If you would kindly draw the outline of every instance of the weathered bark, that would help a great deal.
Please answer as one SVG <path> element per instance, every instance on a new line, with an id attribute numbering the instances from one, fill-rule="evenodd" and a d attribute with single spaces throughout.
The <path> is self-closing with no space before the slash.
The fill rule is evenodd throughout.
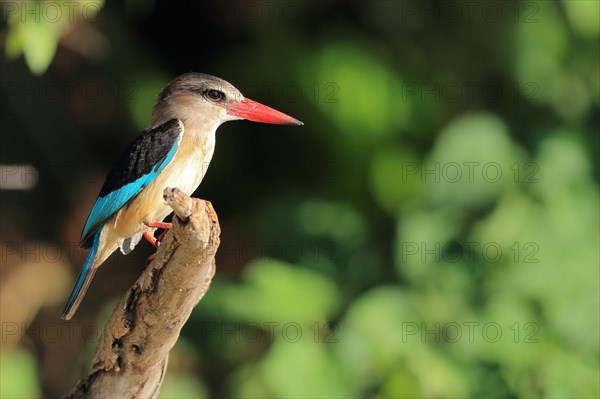
<path id="1" fill-rule="evenodd" d="M 189 317 L 193 308 L 205 294 L 215 272 L 215 256 L 219 243 L 220 228 L 216 214 L 210 202 L 190 198 L 177 188 L 166 188 L 164 194 L 165 201 L 174 209 L 173 226 L 162 242 L 154 259 L 122 299 L 106 325 L 93 359 L 91 369 L 87 377 L 76 385 L 66 398 L 153 398 L 157 396 L 166 371 L 169 351 L 175 345 L 182 327 Z"/>

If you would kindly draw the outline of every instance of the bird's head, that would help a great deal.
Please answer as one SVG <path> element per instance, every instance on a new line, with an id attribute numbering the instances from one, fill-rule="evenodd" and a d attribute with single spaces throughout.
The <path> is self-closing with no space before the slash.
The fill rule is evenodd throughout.
<path id="1" fill-rule="evenodd" d="M 190 120 L 202 123 L 213 123 L 217 126 L 229 120 L 246 119 L 251 121 L 274 124 L 303 125 L 300 121 L 276 110 L 244 97 L 239 90 L 225 80 L 209 75 L 198 73 L 187 73 L 172 80 L 160 93 L 153 111 L 152 118 L 153 124 L 161 123 L 172 118 L 178 118 L 185 122 Z"/>

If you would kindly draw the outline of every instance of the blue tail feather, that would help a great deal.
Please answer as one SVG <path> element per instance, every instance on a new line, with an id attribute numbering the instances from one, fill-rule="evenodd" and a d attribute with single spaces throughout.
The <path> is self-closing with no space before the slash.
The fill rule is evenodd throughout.
<path id="1" fill-rule="evenodd" d="M 94 261 L 99 245 L 99 241 L 102 228 L 100 228 L 93 237 L 93 244 L 87 256 L 76 282 L 68 299 L 61 317 L 63 319 L 68 320 L 72 318 L 83 298 L 97 269 L 94 265 Z"/>

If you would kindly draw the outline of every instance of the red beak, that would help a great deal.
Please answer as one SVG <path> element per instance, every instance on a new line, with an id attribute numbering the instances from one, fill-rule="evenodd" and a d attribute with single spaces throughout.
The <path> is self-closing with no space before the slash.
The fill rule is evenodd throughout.
<path id="1" fill-rule="evenodd" d="M 252 100 L 245 98 L 228 106 L 227 107 L 227 113 L 234 116 L 252 121 L 264 123 L 274 124 L 303 125 L 303 123 L 296 119 L 276 110 Z"/>

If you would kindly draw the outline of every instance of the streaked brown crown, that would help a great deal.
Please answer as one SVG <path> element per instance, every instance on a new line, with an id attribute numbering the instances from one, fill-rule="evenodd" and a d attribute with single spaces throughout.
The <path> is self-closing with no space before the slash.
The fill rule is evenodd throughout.
<path id="1" fill-rule="evenodd" d="M 157 98 L 158 103 L 167 99 L 172 96 L 177 94 L 190 93 L 196 95 L 203 96 L 209 101 L 214 101 L 208 95 L 210 90 L 215 90 L 221 92 L 225 95 L 223 102 L 228 103 L 243 100 L 243 95 L 232 85 L 228 82 L 224 80 L 207 74 L 191 72 L 182 75 L 172 80 L 159 94 Z"/>

